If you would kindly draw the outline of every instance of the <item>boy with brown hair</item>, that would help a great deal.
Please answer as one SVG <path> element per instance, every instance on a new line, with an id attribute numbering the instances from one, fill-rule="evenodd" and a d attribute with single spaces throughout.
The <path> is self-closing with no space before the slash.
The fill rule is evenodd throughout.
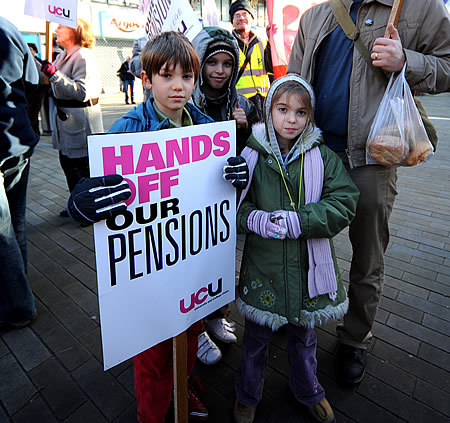
<path id="1" fill-rule="evenodd" d="M 112 126 L 110 132 L 114 133 L 151 131 L 214 122 L 211 118 L 204 114 L 195 106 L 187 102 L 191 96 L 200 71 L 200 62 L 198 56 L 189 40 L 181 33 L 171 31 L 162 33 L 148 41 L 141 53 L 142 67 L 141 79 L 146 89 L 152 89 L 152 98 L 132 109 Z M 135 356 L 134 361 L 135 388 L 138 407 L 138 421 L 145 423 L 163 423 L 169 408 L 173 386 L 172 340 L 168 339 Z M 186 330 L 188 347 L 188 375 L 191 371 L 195 362 L 197 351 L 197 339 L 203 328 L 203 322 L 199 321 Z M 207 420 L 208 412 L 195 395 L 189 392 L 189 418 L 199 420 Z"/>

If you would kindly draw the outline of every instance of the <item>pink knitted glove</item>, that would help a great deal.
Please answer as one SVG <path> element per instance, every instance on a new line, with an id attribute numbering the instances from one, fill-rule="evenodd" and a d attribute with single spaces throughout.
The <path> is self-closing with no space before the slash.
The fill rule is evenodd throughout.
<path id="1" fill-rule="evenodd" d="M 278 210 L 274 212 L 281 216 L 278 220 L 279 225 L 286 229 L 287 234 L 286 236 L 291 239 L 298 239 L 302 233 L 301 226 L 300 217 L 298 213 L 293 211 Z"/>
<path id="2" fill-rule="evenodd" d="M 275 212 L 271 213 L 259 210 L 253 210 L 249 215 L 247 219 L 247 225 L 250 230 L 264 238 L 271 238 L 283 240 L 286 236 L 287 232 L 286 228 L 280 225 L 278 219 L 282 216 L 280 216 Z"/>

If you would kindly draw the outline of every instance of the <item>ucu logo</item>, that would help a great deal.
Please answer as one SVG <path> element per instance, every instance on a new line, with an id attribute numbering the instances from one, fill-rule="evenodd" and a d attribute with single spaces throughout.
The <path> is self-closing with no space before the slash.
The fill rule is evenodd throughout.
<path id="1" fill-rule="evenodd" d="M 66 9 L 59 7 L 48 5 L 48 9 L 50 13 L 59 16 L 63 16 L 67 18 L 70 18 L 70 10 L 65 11 L 67 10 Z"/>
<path id="2" fill-rule="evenodd" d="M 187 313 L 192 310 L 195 306 L 199 305 L 205 302 L 208 297 L 213 297 L 217 295 L 222 292 L 222 278 L 219 278 L 217 284 L 217 289 L 213 291 L 213 285 L 211 282 L 207 287 L 203 287 L 196 292 L 191 294 L 190 303 L 189 307 L 187 307 L 184 299 L 180 300 L 180 311 L 183 313 Z"/>

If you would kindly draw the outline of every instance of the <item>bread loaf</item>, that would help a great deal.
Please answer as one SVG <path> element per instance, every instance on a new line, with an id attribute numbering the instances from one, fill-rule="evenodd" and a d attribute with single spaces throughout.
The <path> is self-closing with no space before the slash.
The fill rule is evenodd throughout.
<path id="1" fill-rule="evenodd" d="M 399 135 L 392 135 L 392 131 L 388 129 L 371 140 L 368 147 L 368 151 L 373 160 L 380 164 L 388 166 L 399 165 L 405 160 L 409 152 L 409 147 L 404 145 Z"/>
<path id="2" fill-rule="evenodd" d="M 413 166 L 425 160 L 425 159 L 432 151 L 432 147 L 431 143 L 427 140 L 422 140 L 416 142 L 415 148 L 410 152 L 406 158 L 405 163 L 406 166 Z"/>

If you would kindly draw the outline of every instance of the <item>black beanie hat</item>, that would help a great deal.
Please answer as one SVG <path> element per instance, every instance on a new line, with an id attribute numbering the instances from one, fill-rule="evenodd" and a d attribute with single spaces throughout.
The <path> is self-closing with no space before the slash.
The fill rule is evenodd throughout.
<path id="1" fill-rule="evenodd" d="M 237 0 L 231 4 L 230 9 L 229 11 L 231 20 L 233 20 L 233 17 L 236 11 L 241 10 L 245 10 L 251 14 L 254 19 L 255 17 L 255 12 L 249 1 L 243 0 Z"/>
<path id="2" fill-rule="evenodd" d="M 232 46 L 228 43 L 224 41 L 220 40 L 216 40 L 218 41 L 213 41 L 207 48 L 205 52 L 203 62 L 206 62 L 207 59 L 216 54 L 222 52 L 229 54 L 232 58 L 234 63 L 236 59 L 236 52 Z"/>

